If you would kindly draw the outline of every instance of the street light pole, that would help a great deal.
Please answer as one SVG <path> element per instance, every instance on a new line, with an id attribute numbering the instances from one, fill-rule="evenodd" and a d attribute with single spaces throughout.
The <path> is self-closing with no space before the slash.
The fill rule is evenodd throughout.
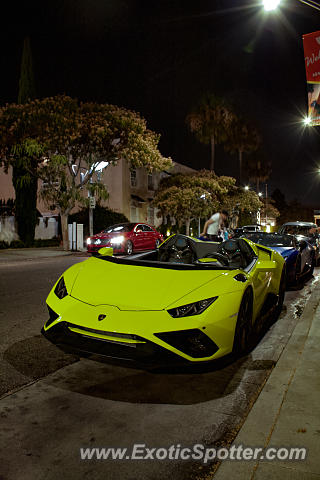
<path id="1" fill-rule="evenodd" d="M 267 182 L 265 185 L 265 223 L 267 227 L 267 209 L 268 199 L 268 195 Z"/>

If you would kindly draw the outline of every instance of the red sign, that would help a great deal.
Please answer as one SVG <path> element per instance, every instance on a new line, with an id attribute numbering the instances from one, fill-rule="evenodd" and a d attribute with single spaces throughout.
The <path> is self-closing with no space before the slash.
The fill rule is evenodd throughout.
<path id="1" fill-rule="evenodd" d="M 320 83 L 320 30 L 309 34 L 303 35 L 303 43 L 305 59 L 306 72 L 307 82 L 316 83 Z"/>
<path id="2" fill-rule="evenodd" d="M 308 115 L 311 126 L 320 125 L 320 30 L 309 34 L 303 35 L 303 42 L 306 72 L 308 95 Z"/>

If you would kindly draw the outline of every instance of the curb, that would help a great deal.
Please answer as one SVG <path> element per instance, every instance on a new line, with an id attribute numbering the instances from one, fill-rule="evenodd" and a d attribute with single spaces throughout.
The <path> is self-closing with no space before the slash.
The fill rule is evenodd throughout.
<path id="1" fill-rule="evenodd" d="M 294 330 L 276 365 L 271 373 L 252 408 L 232 444 L 238 446 L 259 447 L 268 448 L 274 431 L 285 408 L 286 397 L 302 360 L 302 355 L 309 337 L 309 333 L 320 303 L 320 285 L 317 283 Z M 236 475 L 237 480 L 249 480 L 258 479 L 255 475 L 261 461 L 257 460 L 242 460 L 236 462 L 226 460 L 220 464 L 213 476 L 214 480 L 228 480 Z M 282 471 L 279 476 L 276 476 L 277 470 L 287 470 L 292 479 L 295 463 L 290 462 L 290 468 L 283 468 L 284 464 L 288 467 L 289 463 L 281 462 L 271 465 L 276 468 L 271 477 L 262 475 L 259 479 L 272 478 L 287 478 Z M 300 468 L 299 479 L 302 473 Z M 307 349 L 305 355 L 309 354 Z"/>

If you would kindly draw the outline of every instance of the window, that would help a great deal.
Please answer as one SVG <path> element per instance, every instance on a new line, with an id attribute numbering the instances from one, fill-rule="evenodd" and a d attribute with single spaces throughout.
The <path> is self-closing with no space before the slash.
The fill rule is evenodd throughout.
<path id="1" fill-rule="evenodd" d="M 153 178 L 153 174 L 152 173 L 148 173 L 148 190 L 154 190 Z"/>
<path id="2" fill-rule="evenodd" d="M 152 228 L 147 225 L 142 225 L 142 230 L 145 232 L 153 232 Z"/>
<path id="3" fill-rule="evenodd" d="M 136 187 L 137 185 L 137 173 L 135 169 L 131 170 L 130 171 L 130 179 L 131 187 Z"/>

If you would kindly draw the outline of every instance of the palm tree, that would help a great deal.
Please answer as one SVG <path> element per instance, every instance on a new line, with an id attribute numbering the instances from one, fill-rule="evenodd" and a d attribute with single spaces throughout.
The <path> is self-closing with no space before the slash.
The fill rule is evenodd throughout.
<path id="1" fill-rule="evenodd" d="M 265 155 L 260 151 L 258 151 L 246 157 L 245 167 L 248 178 L 256 183 L 256 192 L 259 193 L 260 186 L 260 182 L 265 182 L 269 177 L 272 171 L 271 162 L 267 160 Z"/>
<path id="2" fill-rule="evenodd" d="M 248 123 L 244 121 L 239 117 L 234 116 L 232 123 L 230 127 L 228 139 L 225 145 L 225 150 L 231 153 L 238 153 L 239 157 L 239 186 L 242 182 L 242 169 L 243 153 L 249 153 L 257 150 L 261 142 L 261 138 L 257 130 L 253 126 Z"/>
<path id="3" fill-rule="evenodd" d="M 222 143 L 228 138 L 227 132 L 234 116 L 231 110 L 226 103 L 224 99 L 213 94 L 207 93 L 200 101 L 196 108 L 187 116 L 186 121 L 191 131 L 201 143 L 210 144 L 211 150 L 210 170 L 214 172 L 215 145 Z"/>

